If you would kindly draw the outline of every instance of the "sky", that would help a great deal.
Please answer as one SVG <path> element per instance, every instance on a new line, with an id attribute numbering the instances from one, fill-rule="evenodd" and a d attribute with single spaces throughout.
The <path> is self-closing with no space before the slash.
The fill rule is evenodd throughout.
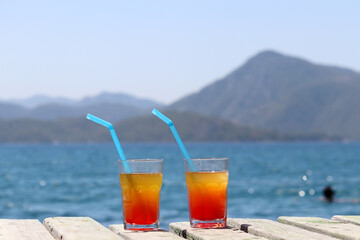
<path id="1" fill-rule="evenodd" d="M 244 63 L 247 59 L 261 51 L 271 49 L 286 54 L 302 57 L 316 63 L 341 66 L 360 71 L 360 1 L 312 1 L 281 1 L 258 0 L 246 1 L 235 0 L 219 1 L 204 0 L 140 1 L 136 0 L 126 1 L 115 0 L 99 1 L 84 0 L 0 1 L 0 99 L 26 98 L 38 94 L 67 97 L 77 99 L 105 91 L 127 93 L 138 97 L 149 98 L 165 103 L 171 103 L 223 77 Z"/>

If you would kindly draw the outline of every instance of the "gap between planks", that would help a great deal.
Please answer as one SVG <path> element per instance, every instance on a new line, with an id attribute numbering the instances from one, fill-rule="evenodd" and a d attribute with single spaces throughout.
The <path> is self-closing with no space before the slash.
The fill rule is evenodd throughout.
<path id="1" fill-rule="evenodd" d="M 360 225 L 360 216 L 352 215 L 336 215 L 332 217 L 332 220 L 340 222 L 349 223 L 355 224 L 356 225 Z"/>
<path id="2" fill-rule="evenodd" d="M 122 237 L 123 239 L 128 240 L 145 240 L 143 239 L 150 240 L 154 240 L 158 239 L 163 240 L 179 240 L 184 239 L 176 235 L 161 229 L 159 230 L 142 232 L 144 231 L 135 231 L 125 230 L 123 224 L 118 224 L 114 225 L 109 225 L 110 230 Z"/>
<path id="3" fill-rule="evenodd" d="M 263 238 L 257 237 L 244 232 L 234 228 L 229 227 L 221 229 L 209 229 L 191 228 L 189 222 L 178 222 L 169 224 L 169 231 L 182 237 L 187 239 L 196 240 L 253 240 L 266 240 Z"/>
<path id="4" fill-rule="evenodd" d="M 240 229 L 256 236 L 262 237 L 273 240 L 285 240 L 289 239 L 294 240 L 302 240 L 306 239 L 317 240 L 334 240 L 336 239 L 329 236 L 313 232 L 296 227 L 276 222 L 271 220 L 263 219 L 247 219 L 231 218 L 227 220 L 229 225 Z"/>

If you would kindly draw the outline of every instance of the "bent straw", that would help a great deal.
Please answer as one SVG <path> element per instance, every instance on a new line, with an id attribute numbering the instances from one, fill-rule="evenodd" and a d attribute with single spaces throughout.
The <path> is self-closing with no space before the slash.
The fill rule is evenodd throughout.
<path id="1" fill-rule="evenodd" d="M 114 128 L 112 124 L 91 114 L 87 114 L 87 116 L 86 118 L 94 122 L 104 126 L 108 128 L 111 134 L 112 138 L 114 142 L 118 152 L 120 156 L 120 158 L 126 172 L 127 173 L 132 173 L 132 172 L 126 158 L 123 150 L 117 136 Z"/>
<path id="2" fill-rule="evenodd" d="M 154 108 L 152 111 L 152 113 L 166 123 L 170 128 L 180 148 L 188 164 L 193 172 L 197 172 L 197 170 L 193 162 L 190 157 L 188 152 L 185 147 L 174 125 L 172 121 L 156 109 Z"/>

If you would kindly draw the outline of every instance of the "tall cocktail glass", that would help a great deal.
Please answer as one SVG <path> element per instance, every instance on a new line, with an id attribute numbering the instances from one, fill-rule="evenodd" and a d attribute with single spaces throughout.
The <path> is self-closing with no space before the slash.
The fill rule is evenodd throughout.
<path id="1" fill-rule="evenodd" d="M 120 180 L 120 184 L 122 195 L 123 217 L 124 229 L 143 231 L 155 230 L 159 228 L 159 213 L 160 197 L 163 175 L 163 159 L 129 159 L 128 163 L 133 173 L 126 173 L 123 164 L 119 160 Z"/>

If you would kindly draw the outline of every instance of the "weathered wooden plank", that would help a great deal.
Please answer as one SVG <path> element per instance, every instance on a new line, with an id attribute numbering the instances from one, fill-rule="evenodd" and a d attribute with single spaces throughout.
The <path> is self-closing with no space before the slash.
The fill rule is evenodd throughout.
<path id="1" fill-rule="evenodd" d="M 45 226 L 55 239 L 60 240 L 117 240 L 121 239 L 120 237 L 94 220 L 88 217 L 56 217 L 54 218 L 47 218 L 43 221 Z"/>
<path id="2" fill-rule="evenodd" d="M 349 223 L 351 223 L 356 225 L 360 225 L 360 216 L 350 215 L 336 215 L 332 217 L 332 220 L 340 222 Z"/>
<path id="3" fill-rule="evenodd" d="M 231 240 L 235 239 L 240 240 L 264 240 L 264 238 L 260 238 L 246 233 L 242 231 L 230 227 L 221 229 L 207 229 L 191 228 L 189 222 L 177 222 L 169 224 L 169 231 L 184 238 L 194 240 L 224 240 L 222 239 Z"/>
<path id="4" fill-rule="evenodd" d="M 37 220 L 29 219 L 25 220 L 5 219 L 0 219 L 0 239 L 3 240 L 55 240 L 51 235 L 41 223 Z"/>
<path id="5" fill-rule="evenodd" d="M 319 240 L 325 240 L 336 239 L 325 235 L 316 233 L 299 228 L 269 220 L 263 219 L 228 219 L 228 224 L 233 227 L 238 228 L 253 235 L 269 239 L 276 240 L 289 240 L 287 239 L 296 240 L 302 240 L 306 239 Z"/>
<path id="6" fill-rule="evenodd" d="M 145 232 L 137 231 L 124 230 L 124 225 L 122 224 L 118 224 L 114 225 L 109 225 L 110 230 L 122 237 L 123 239 L 130 240 L 145 240 L 143 239 L 150 240 L 155 240 L 159 239 L 170 240 L 179 240 L 184 239 L 166 231 L 165 230 L 149 231 Z"/>
<path id="7" fill-rule="evenodd" d="M 277 221 L 288 224 L 312 231 L 328 235 L 336 238 L 350 240 L 360 240 L 360 227 L 349 223 L 343 223 L 334 221 L 327 219 L 316 217 L 279 217 Z"/>

